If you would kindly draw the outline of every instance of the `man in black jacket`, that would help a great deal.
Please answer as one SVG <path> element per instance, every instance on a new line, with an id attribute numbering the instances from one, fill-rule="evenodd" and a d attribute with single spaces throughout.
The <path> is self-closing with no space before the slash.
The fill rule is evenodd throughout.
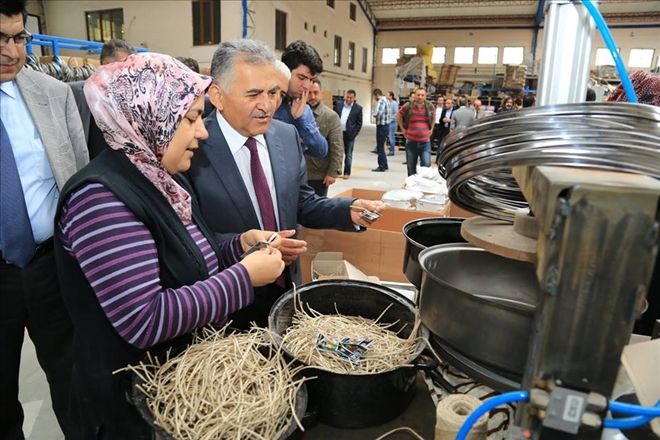
<path id="1" fill-rule="evenodd" d="M 335 110 L 340 117 L 343 132 L 343 136 L 345 156 L 343 178 L 348 179 L 351 173 L 352 158 L 352 154 L 355 140 L 361 130 L 362 124 L 362 108 L 356 101 L 356 92 L 350 88 L 346 93 L 343 101 L 339 101 L 335 106 Z"/>

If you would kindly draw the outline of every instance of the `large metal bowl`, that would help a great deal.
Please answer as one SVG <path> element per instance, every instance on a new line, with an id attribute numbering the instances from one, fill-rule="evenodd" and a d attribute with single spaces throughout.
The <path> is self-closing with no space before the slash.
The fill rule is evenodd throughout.
<path id="1" fill-rule="evenodd" d="M 418 256 L 421 251 L 431 246 L 435 245 L 451 243 L 464 243 L 465 239 L 461 236 L 460 232 L 463 218 L 453 218 L 435 217 L 416 220 L 407 223 L 403 228 L 403 233 L 406 239 L 406 244 L 403 262 L 403 271 L 407 279 L 420 291 L 423 272 L 418 261 Z"/>
<path id="2" fill-rule="evenodd" d="M 532 264 L 501 257 L 469 244 L 456 243 L 430 247 L 419 254 L 419 262 L 424 272 L 418 303 L 423 324 L 433 333 L 454 349 L 474 361 L 504 372 L 522 375 L 527 357 L 534 313 L 540 296 L 540 290 Z"/>

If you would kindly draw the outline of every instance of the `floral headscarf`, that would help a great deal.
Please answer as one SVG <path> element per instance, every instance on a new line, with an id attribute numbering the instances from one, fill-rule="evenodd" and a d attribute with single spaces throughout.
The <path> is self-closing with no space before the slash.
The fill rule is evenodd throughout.
<path id="1" fill-rule="evenodd" d="M 177 60 L 169 56 L 155 53 L 136 53 L 120 62 L 111 63 L 100 67 L 84 84 L 85 97 L 95 120 L 110 147 L 123 152 L 142 174 L 150 180 L 166 198 L 185 225 L 192 223 L 191 199 L 189 194 L 177 183 L 161 164 L 161 160 L 179 124 L 196 99 L 203 94 L 211 82 L 211 78 L 194 72 Z"/>

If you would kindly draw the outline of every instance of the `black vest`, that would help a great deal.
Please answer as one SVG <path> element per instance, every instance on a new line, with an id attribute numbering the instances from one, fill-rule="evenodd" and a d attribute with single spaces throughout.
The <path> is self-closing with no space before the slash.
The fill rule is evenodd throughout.
<path id="1" fill-rule="evenodd" d="M 63 249 L 55 233 L 55 252 L 62 296 L 75 327 L 71 409 L 71 414 L 81 439 L 110 439 L 125 440 L 152 439 L 151 431 L 130 401 L 130 373 L 111 374 L 116 370 L 139 362 L 145 355 L 145 351 L 132 346 L 119 336 L 103 312 L 95 294 L 74 258 Z M 101 183 L 119 198 L 152 233 L 158 252 L 161 284 L 165 288 L 177 288 L 209 277 L 203 255 L 169 203 L 156 187 L 122 153 L 107 149 L 69 180 L 62 191 L 56 217 L 56 225 L 59 220 L 63 203 L 71 193 L 85 183 L 96 182 Z M 199 214 L 199 209 L 193 196 L 193 220 L 206 237 L 218 256 L 219 251 L 212 234 Z M 160 353 L 173 346 L 183 346 L 189 341 L 185 335 L 151 348 L 151 352 Z M 175 176 L 176 181 L 192 195 L 191 187 L 182 176 Z"/>

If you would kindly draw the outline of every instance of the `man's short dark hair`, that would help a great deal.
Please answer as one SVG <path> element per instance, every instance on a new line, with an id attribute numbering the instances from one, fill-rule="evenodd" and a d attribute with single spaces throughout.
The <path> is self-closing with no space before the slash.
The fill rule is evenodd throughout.
<path id="1" fill-rule="evenodd" d="M 373 95 L 376 96 L 383 96 L 383 91 L 382 93 L 381 89 L 376 88 L 375 90 L 374 88 Z"/>
<path id="2" fill-rule="evenodd" d="M 523 108 L 531 107 L 535 105 L 536 99 L 535 95 L 530 94 L 523 96 L 523 99 L 522 104 Z"/>
<path id="3" fill-rule="evenodd" d="M 100 61 L 102 65 L 106 59 L 110 58 L 114 58 L 118 52 L 127 52 L 129 55 L 135 52 L 134 48 L 125 41 L 121 39 L 113 39 L 108 41 L 103 45 L 100 56 Z"/>
<path id="4" fill-rule="evenodd" d="M 586 100 L 587 102 L 591 102 L 596 101 L 596 94 L 594 89 L 589 87 L 587 90 L 586 95 Z"/>
<path id="5" fill-rule="evenodd" d="M 393 99 L 395 99 L 395 96 L 393 91 L 389 91 L 388 94 L 388 96 L 392 98 Z"/>
<path id="6" fill-rule="evenodd" d="M 18 14 L 22 14 L 23 18 L 23 24 L 25 25 L 27 17 L 26 6 L 26 0 L 2 0 L 0 3 L 0 14 L 7 16 L 14 16 Z"/>
<path id="7" fill-rule="evenodd" d="M 351 89 L 348 89 L 346 92 L 346 94 L 351 94 L 355 96 L 356 96 L 356 94 L 355 90 Z"/>
<path id="8" fill-rule="evenodd" d="M 187 57 L 176 57 L 176 59 L 185 65 L 193 71 L 197 73 L 200 73 L 199 65 L 197 61 L 195 59 Z"/>
<path id="9" fill-rule="evenodd" d="M 291 71 L 302 65 L 304 65 L 308 67 L 312 75 L 317 75 L 323 72 L 323 63 L 320 56 L 314 47 L 301 40 L 297 40 L 288 45 L 283 52 L 281 60 Z"/>
<path id="10" fill-rule="evenodd" d="M 313 82 L 311 83 L 318 84 L 321 89 L 322 89 L 322 85 L 321 81 L 317 78 L 315 78 L 311 81 Z"/>

